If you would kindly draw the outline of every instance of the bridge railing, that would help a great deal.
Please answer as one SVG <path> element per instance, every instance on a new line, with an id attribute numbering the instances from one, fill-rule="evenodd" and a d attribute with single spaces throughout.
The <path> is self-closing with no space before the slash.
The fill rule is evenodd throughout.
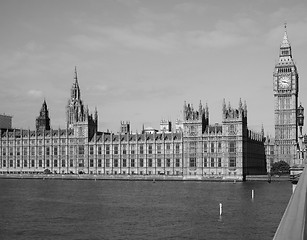
<path id="1" fill-rule="evenodd" d="M 307 239 L 307 223 L 306 219 L 307 203 L 307 165 L 301 174 L 298 182 L 293 194 L 292 195 L 277 230 L 274 236 L 273 240 L 300 240 Z"/>

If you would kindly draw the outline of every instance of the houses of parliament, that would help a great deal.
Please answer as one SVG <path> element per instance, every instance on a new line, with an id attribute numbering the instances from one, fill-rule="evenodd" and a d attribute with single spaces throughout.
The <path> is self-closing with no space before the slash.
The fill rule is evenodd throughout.
<path id="1" fill-rule="evenodd" d="M 0 139 L 0 174 L 38 174 L 42 173 L 65 174 L 87 174 L 116 177 L 123 176 L 130 177 L 155 176 L 162 175 L 166 177 L 173 176 L 183 179 L 211 180 L 209 179 L 245 181 L 247 175 L 267 174 L 267 157 L 266 144 L 267 140 L 264 135 L 264 131 L 257 133 L 250 130 L 247 123 L 248 113 L 246 103 L 239 100 L 237 106 L 234 107 L 224 101 L 221 107 L 222 123 L 209 124 L 209 107 L 201 103 L 196 107 L 189 103 L 184 102 L 182 119 L 177 122 L 176 129 L 172 128 L 171 122 L 161 121 L 160 130 L 150 129 L 145 129 L 140 133 L 130 132 L 130 122 L 120 122 L 120 133 L 98 131 L 98 112 L 91 113 L 82 100 L 76 69 L 70 93 L 70 97 L 66 107 L 66 129 L 51 129 L 49 113 L 46 101 L 44 101 L 36 119 L 36 130 L 15 129 L 8 126 L 1 126 Z M 298 95 L 298 77 L 297 70 L 293 62 L 291 49 L 285 30 L 285 35 L 280 47 L 280 61 L 275 67 L 273 79 L 274 83 L 275 109 L 275 128 L 274 155 L 281 159 L 287 159 L 295 153 L 295 145 L 298 141 L 297 103 Z"/>

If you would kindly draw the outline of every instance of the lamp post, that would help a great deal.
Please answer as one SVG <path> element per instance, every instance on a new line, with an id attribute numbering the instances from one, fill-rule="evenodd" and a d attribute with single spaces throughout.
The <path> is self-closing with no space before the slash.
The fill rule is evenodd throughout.
<path id="1" fill-rule="evenodd" d="M 302 172 L 304 167 L 304 160 L 305 156 L 304 151 L 305 153 L 306 149 L 307 148 L 303 147 L 303 139 L 302 128 L 304 124 L 304 109 L 301 104 L 300 105 L 297 109 L 297 126 L 299 127 L 299 131 L 298 142 L 294 144 L 297 145 L 297 156 L 294 160 L 294 162 L 297 161 L 297 163 L 293 165 L 290 169 L 290 179 L 293 185 L 293 192 L 297 183 Z"/>
<path id="2" fill-rule="evenodd" d="M 301 104 L 300 105 L 297 110 L 297 123 L 299 127 L 299 151 L 298 162 L 301 166 L 304 162 L 303 143 L 303 139 L 302 128 L 304 124 L 304 109 Z"/>

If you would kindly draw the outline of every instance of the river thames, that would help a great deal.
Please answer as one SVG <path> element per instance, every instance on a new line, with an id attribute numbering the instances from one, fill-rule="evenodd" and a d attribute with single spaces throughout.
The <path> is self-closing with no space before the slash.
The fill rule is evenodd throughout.
<path id="1" fill-rule="evenodd" d="M 211 182 L 165 181 L 104 181 L 84 180 L 0 179 L 0 227 L 0 239 L 134 239 L 196 239 L 261 240 L 272 239 L 280 221 L 291 195 L 292 187 L 291 183 L 287 181 L 273 182 L 241 182 L 233 183 Z M 219 215 L 219 203 L 223 203 L 223 211 L 222 216 Z M 252 190 L 254 190 L 254 199 L 250 198 Z"/>

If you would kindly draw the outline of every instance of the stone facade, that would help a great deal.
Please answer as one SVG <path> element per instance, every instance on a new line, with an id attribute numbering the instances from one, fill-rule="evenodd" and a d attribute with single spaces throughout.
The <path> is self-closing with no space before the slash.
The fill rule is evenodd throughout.
<path id="1" fill-rule="evenodd" d="M 292 56 L 292 51 L 291 46 L 288 40 L 287 32 L 285 27 L 285 32 L 280 48 L 279 55 L 279 59 L 275 66 L 273 77 L 273 87 L 275 103 L 275 161 L 286 161 L 290 166 L 294 164 L 294 159 L 297 159 L 298 129 L 297 119 L 298 99 L 298 93 L 299 89 L 298 82 L 298 71 Z"/>
<path id="2" fill-rule="evenodd" d="M 115 177 L 121 175 L 132 175 L 145 176 L 150 175 L 179 176 L 183 179 L 192 179 L 203 180 L 207 179 L 226 180 L 245 180 L 246 174 L 266 174 L 266 169 L 263 133 L 254 133 L 247 128 L 247 104 L 240 101 L 237 109 L 223 103 L 222 110 L 223 120 L 221 124 L 209 125 L 209 108 L 200 104 L 196 111 L 191 104 L 184 104 L 183 110 L 182 127 L 175 132 L 163 131 L 144 131 L 140 133 L 130 133 L 130 122 L 121 122 L 121 133 L 99 132 L 97 128 L 98 114 L 95 109 L 94 117 L 84 105 L 82 101 L 76 71 L 75 77 L 67 107 L 67 129 L 52 129 L 48 130 L 45 124 L 34 131 L 17 129 L 9 130 L 2 130 L 0 136 L 0 173 L 36 173 L 51 172 L 57 174 L 82 174 L 111 175 Z M 48 109 L 45 101 L 42 109 Z"/>

